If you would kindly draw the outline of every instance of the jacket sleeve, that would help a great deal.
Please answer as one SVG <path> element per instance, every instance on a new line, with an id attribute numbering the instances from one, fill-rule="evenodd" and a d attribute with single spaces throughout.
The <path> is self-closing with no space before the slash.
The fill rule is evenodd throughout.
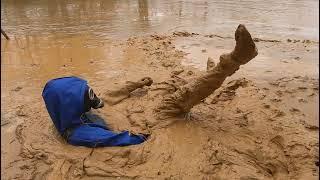
<path id="1" fill-rule="evenodd" d="M 146 140 L 145 136 L 141 135 L 132 135 L 127 131 L 122 132 L 120 133 L 116 133 L 111 131 L 107 129 L 102 126 L 93 124 L 83 124 L 73 130 L 71 134 L 68 138 L 68 143 L 74 145 L 78 146 L 95 147 L 100 147 L 121 146 L 125 146 L 139 144 L 145 141 Z"/>

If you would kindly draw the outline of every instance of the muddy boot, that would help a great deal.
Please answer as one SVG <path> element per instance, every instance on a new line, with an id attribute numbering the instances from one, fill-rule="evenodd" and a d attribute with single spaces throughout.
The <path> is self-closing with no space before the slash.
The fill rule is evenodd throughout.
<path id="1" fill-rule="evenodd" d="M 192 107 L 196 105 L 211 94 L 217 89 L 221 86 L 225 79 L 235 73 L 239 69 L 240 65 L 246 64 L 248 62 L 252 59 L 258 55 L 258 51 L 252 39 L 250 34 L 244 25 L 240 24 L 236 30 L 235 35 L 236 45 L 234 49 L 231 53 L 220 55 L 220 62 L 211 70 L 187 84 L 183 86 L 178 90 L 174 93 L 164 98 L 158 107 L 156 107 L 155 111 L 160 119 L 163 119 L 172 116 L 177 116 L 188 113 Z"/>
<path id="2" fill-rule="evenodd" d="M 128 81 L 124 85 L 113 90 L 109 90 L 104 93 L 103 100 L 107 103 L 111 105 L 112 105 L 116 104 L 129 97 L 131 92 L 139 88 L 141 88 L 145 86 L 150 86 L 153 82 L 153 80 L 149 77 L 145 77 L 140 80 L 136 82 Z"/>

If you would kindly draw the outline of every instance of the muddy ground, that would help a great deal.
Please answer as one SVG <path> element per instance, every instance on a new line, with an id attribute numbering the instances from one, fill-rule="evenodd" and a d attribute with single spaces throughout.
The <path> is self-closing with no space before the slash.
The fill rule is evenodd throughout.
<path id="1" fill-rule="evenodd" d="M 178 32 L 171 34 L 156 34 L 130 38 L 124 41 L 110 39 L 100 43 L 87 36 L 78 36 L 56 40 L 44 37 L 16 38 L 10 41 L 1 40 L 2 77 L 1 82 L 2 96 L 1 107 L 1 178 L 6 179 L 179 179 L 238 179 L 242 180 L 265 179 L 319 179 L 319 131 L 318 100 L 319 95 L 318 62 L 318 42 L 291 39 L 284 41 L 255 39 L 259 52 L 258 56 L 225 81 L 222 87 L 194 108 L 186 118 L 171 119 L 171 124 L 161 121 L 155 121 L 148 112 L 161 100 L 163 90 L 174 91 L 176 87 L 169 88 L 170 82 L 180 79 L 188 81 L 205 72 L 208 58 L 212 58 L 217 64 L 220 55 L 224 52 L 230 52 L 234 46 L 233 34 L 227 37 L 210 34 L 200 34 L 188 32 Z M 127 147 L 87 148 L 68 145 L 59 135 L 55 129 L 45 108 L 41 93 L 46 81 L 52 78 L 68 75 L 75 75 L 86 79 L 96 92 L 100 94 L 128 80 L 134 81 L 146 76 L 152 77 L 154 81 L 152 86 L 138 89 L 118 104 L 106 106 L 98 112 L 104 116 L 110 127 L 116 131 L 127 130 L 134 132 L 151 133 L 151 137 L 143 144 Z"/>

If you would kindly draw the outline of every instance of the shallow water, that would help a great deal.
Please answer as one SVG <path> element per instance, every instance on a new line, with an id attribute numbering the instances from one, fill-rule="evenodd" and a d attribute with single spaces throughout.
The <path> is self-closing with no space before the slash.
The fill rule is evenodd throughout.
<path id="1" fill-rule="evenodd" d="M 133 1 L 125 0 L 111 1 L 97 0 L 86 1 L 84 0 L 73 0 L 69 1 L 65 0 L 56 1 L 48 0 L 26 0 L 22 1 L 14 0 L 1 0 L 1 22 L 4 29 L 10 35 L 43 35 L 47 36 L 60 34 L 62 36 L 78 34 L 90 34 L 100 39 L 105 39 L 113 37 L 122 38 L 126 38 L 130 36 L 156 32 L 162 33 L 178 30 L 185 30 L 200 33 L 211 33 L 223 35 L 229 35 L 239 23 L 245 23 L 255 37 L 271 39 L 309 39 L 318 41 L 319 11 L 319 1 L 315 0 L 275 0 L 265 1 L 261 0 L 255 1 L 250 0 L 238 1 L 231 0 L 223 1 L 215 0 L 211 1 L 201 0 L 194 1 L 190 0 L 141 0 Z"/>

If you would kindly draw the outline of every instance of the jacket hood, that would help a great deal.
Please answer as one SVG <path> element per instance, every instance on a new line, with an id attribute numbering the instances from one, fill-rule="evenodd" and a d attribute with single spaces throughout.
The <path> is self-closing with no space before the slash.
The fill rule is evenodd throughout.
<path id="1" fill-rule="evenodd" d="M 64 78 L 59 78 L 51 80 L 46 84 L 44 89 L 42 93 L 43 98 L 45 102 L 47 110 L 55 126 L 61 135 L 64 133 L 67 128 L 70 128 L 75 126 L 81 124 L 81 117 L 84 112 L 85 114 L 84 99 L 84 95 L 88 88 L 87 81 L 77 77 L 62 77 Z"/>

